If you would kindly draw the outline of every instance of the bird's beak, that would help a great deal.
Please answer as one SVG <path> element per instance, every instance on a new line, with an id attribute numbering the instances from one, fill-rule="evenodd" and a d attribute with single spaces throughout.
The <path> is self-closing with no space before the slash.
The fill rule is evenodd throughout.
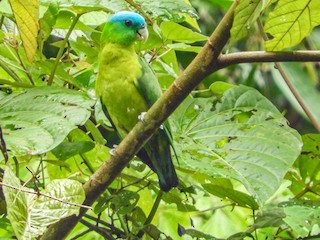
<path id="1" fill-rule="evenodd" d="M 149 34 L 146 26 L 144 26 L 137 31 L 137 36 L 138 40 L 143 40 L 145 42 L 147 41 L 148 37 Z"/>

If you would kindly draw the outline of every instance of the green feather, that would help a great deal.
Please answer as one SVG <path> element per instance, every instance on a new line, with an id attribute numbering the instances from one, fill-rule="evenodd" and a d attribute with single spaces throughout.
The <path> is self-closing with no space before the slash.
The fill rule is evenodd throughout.
<path id="1" fill-rule="evenodd" d="M 105 110 L 107 114 L 119 135 L 122 139 L 131 130 L 138 121 L 138 117 L 142 112 L 146 112 L 150 107 L 161 95 L 161 88 L 152 70 L 146 62 L 138 57 L 134 49 L 134 41 L 131 41 L 132 32 L 137 33 L 130 28 L 119 27 L 119 23 L 107 23 L 102 36 L 102 50 L 99 57 L 99 71 L 96 83 L 96 95 L 100 98 Z M 169 125 L 166 121 L 164 130 L 159 129 L 138 153 L 137 156 L 153 170 L 158 176 L 161 189 L 167 191 L 178 185 L 178 179 L 172 161 L 170 149 L 170 145 L 172 144 Z M 124 39 L 128 39 L 126 43 Z"/>

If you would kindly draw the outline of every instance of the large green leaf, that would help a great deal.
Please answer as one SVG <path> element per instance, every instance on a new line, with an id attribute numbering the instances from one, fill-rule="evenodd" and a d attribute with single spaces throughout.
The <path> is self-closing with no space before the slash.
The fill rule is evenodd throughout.
<path id="1" fill-rule="evenodd" d="M 265 43 L 266 50 L 271 51 L 279 51 L 285 48 L 291 47 L 297 44 L 302 41 L 302 39 L 309 35 L 314 27 L 320 24 L 320 0 L 298 0 L 294 1 L 290 0 L 279 0 L 276 7 L 269 15 L 264 27 L 265 32 L 269 33 L 273 38 Z"/>
<path id="2" fill-rule="evenodd" d="M 90 108 L 95 102 L 87 95 L 78 91 L 70 90 L 64 88 L 46 87 L 39 87 L 37 88 L 29 89 L 22 92 L 9 95 L 0 100 L 0 122 L 3 132 L 3 136 L 8 149 L 15 155 L 40 154 L 50 150 L 60 144 L 70 131 L 80 125 L 84 124 L 90 115 Z"/>
<path id="3" fill-rule="evenodd" d="M 31 194 L 27 192 L 34 192 L 32 189 L 25 188 L 21 186 L 20 181 L 13 173 L 10 168 L 6 168 L 3 180 L 3 183 L 11 186 L 11 187 L 3 186 L 3 192 L 6 200 L 8 217 L 12 225 L 18 239 L 32 239 L 40 235 L 45 231 L 46 227 L 68 216 L 79 213 L 79 207 L 71 204 L 81 204 L 84 200 L 85 194 L 81 184 L 77 181 L 65 179 L 66 180 L 55 180 L 48 184 L 45 190 L 40 192 L 44 195 Z M 10 188 L 12 187 L 16 188 L 17 189 Z"/>
<path id="4" fill-rule="evenodd" d="M 208 99 L 191 99 L 185 102 L 174 114 L 174 125 L 176 129 L 177 152 L 181 167 L 206 174 L 210 176 L 221 176 L 236 179 L 242 183 L 260 205 L 264 203 L 279 187 L 284 176 L 300 153 L 301 145 L 301 137 L 295 130 L 288 127 L 286 119 L 281 114 L 271 103 L 256 90 L 245 86 L 239 86 L 227 90 L 219 102 L 215 105 Z"/>

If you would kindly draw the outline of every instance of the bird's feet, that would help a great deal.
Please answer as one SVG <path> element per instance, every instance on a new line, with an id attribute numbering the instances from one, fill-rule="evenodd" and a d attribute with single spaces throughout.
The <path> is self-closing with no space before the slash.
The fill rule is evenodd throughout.
<path id="1" fill-rule="evenodd" d="M 138 117 L 139 118 L 137 119 L 143 123 L 145 123 L 145 119 L 144 118 L 146 114 L 146 112 L 142 112 Z"/>
<path id="2" fill-rule="evenodd" d="M 113 145 L 113 147 L 114 148 L 110 149 L 109 153 L 111 154 L 109 155 L 115 156 L 115 150 L 118 145 Z"/>
<path id="3" fill-rule="evenodd" d="M 146 114 L 146 112 L 142 112 L 138 117 L 138 120 L 142 122 L 142 123 L 146 123 L 145 119 L 144 118 Z M 164 130 L 164 127 L 162 123 L 159 128 L 162 130 Z"/>

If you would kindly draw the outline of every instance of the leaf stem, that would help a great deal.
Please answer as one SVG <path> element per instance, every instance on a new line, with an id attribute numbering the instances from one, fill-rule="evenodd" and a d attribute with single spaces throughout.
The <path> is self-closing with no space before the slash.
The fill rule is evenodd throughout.
<path id="1" fill-rule="evenodd" d="M 57 54 L 55 63 L 53 67 L 49 78 L 48 81 L 47 85 L 52 85 L 55 73 L 60 62 L 61 58 L 63 54 L 64 49 L 75 26 L 81 16 L 81 14 L 77 14 L 73 20 L 73 21 L 65 37 Z"/>
<path id="2" fill-rule="evenodd" d="M 18 75 L 11 69 L 9 68 L 5 62 L 1 59 L 0 60 L 0 67 L 4 69 L 16 82 L 22 82 L 22 81 Z"/>
<path id="3" fill-rule="evenodd" d="M 161 190 L 159 190 L 157 197 L 147 218 L 145 222 L 144 223 L 144 227 L 150 224 L 152 221 L 156 213 L 158 208 L 164 192 Z M 144 231 L 143 229 L 139 231 L 137 235 L 138 239 L 141 239 L 144 233 Z"/>
<path id="4" fill-rule="evenodd" d="M 3 88 L 4 86 L 4 85 L 12 87 L 23 88 L 31 88 L 35 86 L 26 83 L 16 82 L 12 82 L 8 80 L 4 79 L 0 79 L 0 83 L 2 86 Z"/>
<path id="5" fill-rule="evenodd" d="M 22 59 L 19 52 L 18 48 L 15 48 L 18 59 L 20 64 L 24 70 L 26 74 L 29 79 L 29 80 L 32 85 L 36 85 L 35 84 L 29 71 L 26 66 L 22 60 Z"/>

